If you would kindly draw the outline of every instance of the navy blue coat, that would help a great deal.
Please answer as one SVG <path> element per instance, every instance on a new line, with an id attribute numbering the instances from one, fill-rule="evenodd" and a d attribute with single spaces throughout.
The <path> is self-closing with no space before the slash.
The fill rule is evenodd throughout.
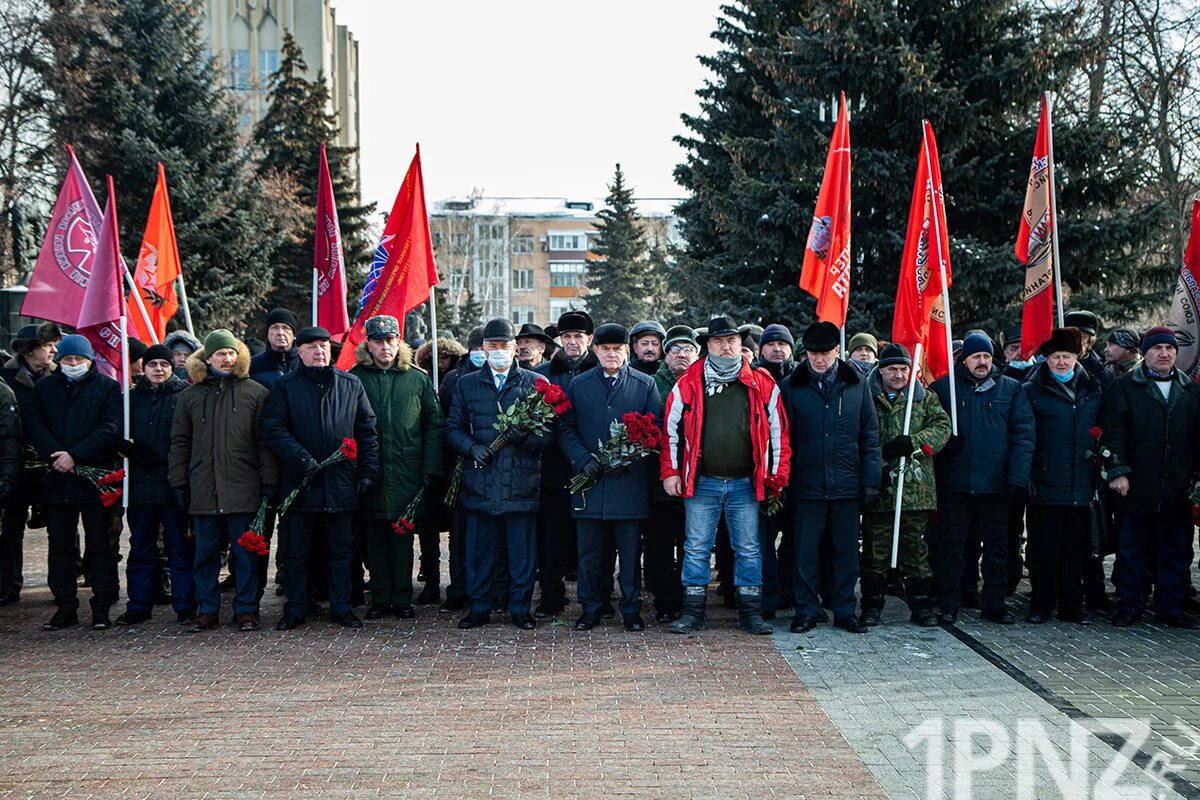
<path id="1" fill-rule="evenodd" d="M 1033 368 L 1022 388 L 1030 403 L 1036 425 L 1036 441 L 1030 479 L 1031 499 L 1038 506 L 1087 506 L 1092 500 L 1100 479 L 1097 458 L 1085 456 L 1089 452 L 1096 453 L 1099 447 L 1088 431 L 1098 425 L 1101 406 L 1101 384 L 1087 371 L 1077 364 L 1073 380 L 1066 387 L 1051 376 L 1048 364 L 1042 363 Z M 1074 391 L 1073 398 L 1067 388 Z"/>
<path id="2" fill-rule="evenodd" d="M 1035 426 L 1029 401 L 1017 380 L 1003 376 L 997 368 L 983 382 L 975 383 L 964 366 L 959 363 L 952 374 L 956 382 L 958 435 L 939 454 L 936 461 L 938 490 L 975 494 L 1002 494 L 1010 488 L 1027 486 L 1035 444 Z M 930 387 L 938 396 L 944 408 L 950 413 L 949 381 L 952 376 L 947 375 L 936 381 Z"/>
<path id="3" fill-rule="evenodd" d="M 533 372 L 516 367 L 514 362 L 502 393 L 497 394 L 492 369 L 487 366 L 459 377 L 446 419 L 446 442 L 453 451 L 465 459 L 460 494 L 461 505 L 465 510 L 497 515 L 512 513 L 535 514 L 539 511 L 543 451 L 552 441 L 551 435 L 530 435 L 522 445 L 507 444 L 486 467 L 478 468 L 469 455 L 474 444 L 491 444 L 499 433 L 494 426 L 502 405 L 506 408 L 530 393 L 539 377 Z"/>
<path id="4" fill-rule="evenodd" d="M 129 502 L 131 506 L 160 505 L 169 503 L 168 462 L 174 413 L 180 393 L 190 384 L 174 375 L 156 388 L 143 376 L 138 379 L 130 393 L 130 437 L 137 449 L 129 454 Z"/>
<path id="5" fill-rule="evenodd" d="M 380 453 L 375 417 L 361 381 L 355 376 L 337 369 L 320 370 L 303 366 L 277 380 L 263 409 L 261 423 L 264 441 L 279 458 L 280 496 L 285 497 L 299 486 L 307 471 L 337 451 L 346 437 L 356 439 L 357 461 L 342 460 L 318 472 L 290 507 L 293 511 L 336 513 L 358 509 L 358 481 L 373 481 L 378 472 Z"/>
<path id="6" fill-rule="evenodd" d="M 301 363 L 298 356 L 296 347 L 293 346 L 286 351 L 280 352 L 270 348 L 252 357 L 250 363 L 249 375 L 268 389 L 273 389 L 276 382 L 282 377 L 295 371 Z"/>
<path id="7" fill-rule="evenodd" d="M 566 391 L 576 377 L 598 366 L 594 353 L 589 350 L 579 362 L 572 365 L 560 348 L 550 360 L 538 365 L 534 371 L 550 382 Z M 571 468 L 560 447 L 548 447 L 543 455 L 543 474 L 544 488 L 549 491 L 562 488 L 565 493 L 565 481 L 562 476 L 569 474 Z M 553 432 L 557 435 L 557 422 Z"/>
<path id="8" fill-rule="evenodd" d="M 626 366 L 618 374 L 615 388 L 610 388 L 610 381 L 600 367 L 578 374 L 566 391 L 573 407 L 560 418 L 558 429 L 558 445 L 571 466 L 571 474 L 577 474 L 610 437 L 610 425 L 626 413 L 654 414 L 661 426 L 663 403 L 652 377 Z M 578 495 L 573 499 L 572 517 L 582 519 L 627 520 L 647 518 L 649 514 L 648 480 L 651 471 L 658 474 L 658 458 L 651 456 L 633 462 L 627 474 L 617 477 L 601 477 L 585 495 L 586 504 L 581 511 Z"/>
<path id="9" fill-rule="evenodd" d="M 837 377 L 828 401 L 815 384 L 808 363 L 800 364 L 779 384 L 789 422 L 792 459 L 789 493 L 793 499 L 814 500 L 861 499 L 865 488 L 880 488 L 882 471 L 878 420 L 872 396 L 859 370 L 840 360 L 836 365 Z"/>

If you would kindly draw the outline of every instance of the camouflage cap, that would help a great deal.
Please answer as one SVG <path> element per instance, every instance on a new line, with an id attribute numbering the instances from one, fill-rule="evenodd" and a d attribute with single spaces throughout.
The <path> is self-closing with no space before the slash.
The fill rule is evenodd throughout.
<path id="1" fill-rule="evenodd" d="M 382 339 L 392 336 L 400 336 L 400 331 L 399 324 L 396 317 L 387 315 L 378 315 L 367 320 L 364 326 L 365 335 L 369 339 Z"/>

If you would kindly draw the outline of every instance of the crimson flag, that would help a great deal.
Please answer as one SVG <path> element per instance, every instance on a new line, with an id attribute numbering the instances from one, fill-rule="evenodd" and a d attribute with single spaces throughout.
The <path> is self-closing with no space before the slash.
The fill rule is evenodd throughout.
<path id="1" fill-rule="evenodd" d="M 320 160 L 317 193 L 313 267 L 316 274 L 316 324 L 327 329 L 334 337 L 343 334 L 350 328 L 347 307 L 347 285 L 342 243 L 332 183 L 328 166 L 325 145 L 320 147 Z"/>
<path id="2" fill-rule="evenodd" d="M 1191 229 L 1170 312 L 1167 325 L 1174 330 L 1178 343 L 1177 368 L 1194 378 L 1200 375 L 1200 200 L 1194 200 L 1191 218 Z"/>
<path id="3" fill-rule="evenodd" d="M 97 233 L 101 224 L 101 212 L 72 148 L 68 145 L 69 163 L 30 281 L 29 288 L 22 302 L 20 315 L 54 321 L 72 327 L 77 326 L 85 291 L 96 255 Z"/>
<path id="4" fill-rule="evenodd" d="M 1049 154 L 1050 123 L 1045 96 L 1043 96 L 1040 119 L 1027 186 L 1027 190 L 1015 249 L 1017 258 L 1026 265 L 1022 321 L 1021 358 L 1029 361 L 1050 336 L 1054 325 L 1054 275 L 1053 238 L 1056 224 L 1051 199 L 1053 166 Z"/>
<path id="5" fill-rule="evenodd" d="M 902 259 L 893 320 L 892 341 L 903 344 L 913 353 L 917 343 L 924 343 L 926 369 L 933 380 L 949 372 L 950 358 L 947 351 L 946 332 L 948 315 L 942 301 L 943 290 L 952 284 L 952 275 L 940 164 L 934 132 L 926 119 L 923 123 L 923 140 L 910 207 L 910 213 Z"/>
<path id="6" fill-rule="evenodd" d="M 819 320 L 831 322 L 840 328 L 845 325 L 850 287 L 851 252 L 850 248 L 851 164 L 848 116 L 843 92 L 840 97 L 838 117 L 831 140 L 822 181 L 806 246 L 799 287 L 817 299 L 817 315 Z"/>
<path id="7" fill-rule="evenodd" d="M 432 287 L 439 282 L 429 230 L 425 201 L 419 149 L 419 145 L 389 215 L 365 286 L 357 315 L 343 345 L 337 364 L 340 369 L 349 369 L 355 362 L 355 349 L 365 338 L 363 328 L 366 320 L 379 315 L 391 315 L 397 318 L 403 335 L 405 314 L 428 301 Z"/>
<path id="8" fill-rule="evenodd" d="M 125 300 L 122 282 L 126 267 L 120 252 L 118 225 L 113 182 L 110 175 L 107 179 L 107 201 L 99 233 L 92 272 L 86 288 L 77 323 L 77 331 L 90 341 L 96 353 L 95 363 L 100 372 L 126 385 L 121 354 L 122 350 L 121 322 L 125 312 Z"/>

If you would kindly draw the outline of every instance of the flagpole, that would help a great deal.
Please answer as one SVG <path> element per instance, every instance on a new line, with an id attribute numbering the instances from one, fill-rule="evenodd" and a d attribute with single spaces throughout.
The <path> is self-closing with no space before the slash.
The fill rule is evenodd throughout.
<path id="1" fill-rule="evenodd" d="M 429 302 L 430 307 L 432 354 L 431 374 L 435 393 L 436 393 L 439 385 L 438 343 L 437 343 L 438 333 L 436 311 L 436 287 L 431 287 Z"/>
<path id="2" fill-rule="evenodd" d="M 314 267 L 313 271 L 312 284 L 312 324 L 314 327 L 318 325 L 318 272 Z"/>
<path id="3" fill-rule="evenodd" d="M 127 318 L 123 313 L 119 319 L 121 335 L 121 362 L 123 417 L 123 439 L 127 441 L 130 437 L 130 399 L 129 395 L 130 383 L 130 368 L 127 323 Z M 123 458 L 123 467 L 122 494 L 123 508 L 128 509 L 129 503 L 129 460 L 127 456 Z"/>
<path id="4" fill-rule="evenodd" d="M 1061 265 L 1059 247 L 1058 222 L 1056 199 L 1053 139 L 1052 110 L 1053 101 L 1049 92 L 1044 92 L 1044 101 L 1046 105 L 1047 127 L 1047 136 L 1048 176 L 1051 210 L 1051 226 L 1053 261 L 1052 269 L 1054 277 L 1055 287 L 1057 323 L 1060 328 L 1064 326 L 1064 315 L 1061 276 Z"/>
<path id="5" fill-rule="evenodd" d="M 845 352 L 846 348 L 846 337 L 845 324 L 839 329 L 839 348 L 843 362 L 844 361 L 849 359 L 849 354 Z"/>
<path id="6" fill-rule="evenodd" d="M 188 333 L 194 336 L 195 334 L 189 305 L 183 279 L 182 271 L 181 269 L 178 279 L 179 294 L 182 304 L 184 313 L 185 323 Z"/>
<path id="7" fill-rule="evenodd" d="M 949 369 L 949 378 L 950 412 L 953 435 L 957 435 L 957 411 L 953 356 L 953 339 L 947 275 L 945 266 L 947 254 L 941 252 L 942 240 L 937 210 L 938 210 L 939 199 L 933 192 L 932 178 L 933 170 L 928 148 L 927 121 L 923 121 L 923 154 L 926 162 L 927 174 L 927 190 L 930 194 L 934 234 L 939 252 L 939 262 L 942 292 L 943 310 L 945 318 L 946 356 Z M 942 204 L 944 209 L 944 198 Z"/>
<path id="8" fill-rule="evenodd" d="M 897 569 L 902 502 L 905 474 L 905 468 L 908 456 L 902 455 L 899 462 L 893 529 L 891 568 Z M 915 346 L 907 394 L 906 407 L 903 428 L 903 436 L 910 435 L 911 421 L 917 375 L 917 366 L 922 355 L 923 344 L 919 342 Z"/>
<path id="9" fill-rule="evenodd" d="M 142 299 L 140 291 L 136 285 L 132 276 L 122 258 L 122 269 L 125 279 L 131 294 L 134 298 L 142 319 L 152 340 L 152 344 L 158 344 L 159 342 L 156 331 L 150 320 L 149 316 Z"/>

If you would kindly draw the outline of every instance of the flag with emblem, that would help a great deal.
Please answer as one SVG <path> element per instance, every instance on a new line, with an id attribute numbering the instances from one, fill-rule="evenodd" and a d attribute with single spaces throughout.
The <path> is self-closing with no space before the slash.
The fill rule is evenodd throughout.
<path id="1" fill-rule="evenodd" d="M 347 285 L 342 244 L 333 188 L 326 155 L 326 147 L 322 144 L 320 151 L 314 242 L 314 298 L 316 324 L 326 329 L 335 337 L 345 333 L 350 328 L 347 310 Z"/>
<path id="2" fill-rule="evenodd" d="M 845 326 L 850 288 L 851 252 L 850 248 L 851 166 L 848 117 L 844 92 L 840 96 L 838 115 L 827 156 L 824 175 L 806 245 L 799 287 L 817 299 L 818 320 L 831 322 L 840 328 Z"/>
<path id="3" fill-rule="evenodd" d="M 1200 375 L 1200 200 L 1193 200 L 1190 233 L 1167 324 L 1175 333 L 1178 344 L 1177 368 L 1194 378 Z"/>
<path id="4" fill-rule="evenodd" d="M 1053 240 L 1056 223 L 1053 212 L 1052 195 L 1053 166 L 1050 151 L 1050 124 L 1046 99 L 1043 95 L 1039 125 L 1027 185 L 1027 189 L 1015 249 L 1018 260 L 1026 266 L 1024 280 L 1021 351 L 1022 359 L 1029 360 L 1035 355 L 1042 343 L 1050 337 L 1054 324 L 1054 270 L 1058 267 L 1054 262 Z"/>
<path id="5" fill-rule="evenodd" d="M 130 333 L 146 343 L 163 341 L 168 323 L 180 307 L 175 285 L 181 274 L 180 259 L 171 211 L 164 166 L 158 162 L 157 179 L 151 202 L 150 209 L 133 277 L 134 283 L 143 300 L 141 309 L 132 295 L 128 300 L 127 315 Z M 142 314 L 143 307 L 152 330 L 147 328 L 147 323 Z"/>
<path id="6" fill-rule="evenodd" d="M 96 353 L 95 363 L 98 370 L 126 386 L 122 355 L 122 332 L 125 322 L 125 300 L 122 281 L 126 268 L 120 250 L 114 186 L 110 175 L 107 179 L 107 201 L 98 236 L 92 272 L 86 288 L 77 323 L 77 331 L 90 341 Z"/>

